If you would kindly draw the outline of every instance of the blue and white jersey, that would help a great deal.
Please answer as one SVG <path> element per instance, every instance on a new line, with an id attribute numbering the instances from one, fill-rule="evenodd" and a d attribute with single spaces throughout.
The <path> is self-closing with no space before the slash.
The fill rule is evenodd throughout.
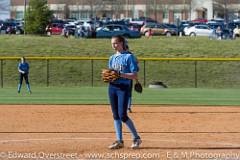
<path id="1" fill-rule="evenodd" d="M 139 72 L 139 66 L 138 66 L 138 63 L 139 63 L 138 60 L 136 59 L 136 62 L 137 62 L 137 72 Z M 129 51 L 125 51 L 128 52 L 129 54 L 133 54 L 132 52 Z M 135 58 L 137 58 L 135 57 Z"/>
<path id="2" fill-rule="evenodd" d="M 115 54 L 110 57 L 109 62 L 109 69 L 112 69 L 121 73 L 137 73 L 139 69 L 137 63 L 137 61 L 133 54 L 128 53 L 130 52 L 124 51 L 119 54 Z M 124 78 L 120 78 L 113 82 L 114 83 L 119 84 L 123 83 L 126 84 L 130 84 L 131 80 L 129 79 Z"/>
<path id="3" fill-rule="evenodd" d="M 26 63 L 19 63 L 18 68 L 19 69 L 25 72 L 26 73 L 30 72 L 29 71 L 29 64 L 25 62 Z"/>

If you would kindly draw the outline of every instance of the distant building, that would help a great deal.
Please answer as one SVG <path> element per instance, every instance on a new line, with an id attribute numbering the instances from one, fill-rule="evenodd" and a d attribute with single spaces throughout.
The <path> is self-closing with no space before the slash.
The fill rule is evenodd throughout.
<path id="1" fill-rule="evenodd" d="M 63 19 L 73 18 L 78 19 L 86 19 L 96 17 L 109 17 L 115 19 L 127 18 L 150 17 L 160 22 L 174 23 L 178 20 L 190 20 L 202 18 L 204 19 L 223 18 L 228 19 L 226 18 L 232 19 L 240 16 L 240 2 L 237 0 L 48 0 L 49 8 L 54 11 L 54 15 L 56 18 Z M 24 15 L 24 0 L 11 0 L 11 18 L 22 19 Z M 26 0 L 27 4 L 29 0 Z"/>
<path id="2" fill-rule="evenodd" d="M 7 19 L 11 18 L 10 17 L 10 0 L 0 0 L 0 20 Z"/>

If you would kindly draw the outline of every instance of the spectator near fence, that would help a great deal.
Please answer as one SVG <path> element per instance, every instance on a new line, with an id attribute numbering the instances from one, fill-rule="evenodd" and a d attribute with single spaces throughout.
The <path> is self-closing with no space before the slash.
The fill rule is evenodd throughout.
<path id="1" fill-rule="evenodd" d="M 153 36 L 153 32 L 151 28 L 150 28 L 147 33 L 146 36 L 147 38 L 151 38 Z"/>
<path id="2" fill-rule="evenodd" d="M 220 26 L 218 26 L 216 30 L 217 39 L 221 40 L 222 36 L 221 38 L 222 31 Z"/>
<path id="3" fill-rule="evenodd" d="M 240 34 L 239 32 L 240 28 L 238 25 L 234 28 L 233 32 L 233 36 L 234 40 L 238 35 L 239 37 Z"/>
<path id="4" fill-rule="evenodd" d="M 63 36 L 66 38 L 70 37 L 69 36 L 69 31 L 67 27 L 64 27 L 63 30 Z"/>

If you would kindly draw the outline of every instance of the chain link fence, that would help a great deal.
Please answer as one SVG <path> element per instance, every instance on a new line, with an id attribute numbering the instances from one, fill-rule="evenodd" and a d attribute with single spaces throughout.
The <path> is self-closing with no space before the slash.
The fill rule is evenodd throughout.
<path id="1" fill-rule="evenodd" d="M 142 84 L 146 87 L 154 82 L 162 82 L 170 88 L 240 88 L 240 64 L 238 59 L 195 59 L 188 58 L 190 59 L 178 58 L 180 59 L 162 58 L 163 59 L 139 58 L 139 65 L 140 69 L 139 78 Z M 101 70 L 108 67 L 108 58 L 72 58 L 66 57 L 56 58 L 52 57 L 50 58 L 26 58 L 30 66 L 30 72 L 29 74 L 30 84 L 36 86 L 67 86 L 72 87 L 79 86 L 77 87 L 90 86 L 103 86 L 107 84 L 101 81 Z M 15 58 L 6 59 L 2 58 L 0 61 L 0 83 L 1 87 L 10 87 L 17 86 L 18 80 L 18 65 L 19 61 Z"/>

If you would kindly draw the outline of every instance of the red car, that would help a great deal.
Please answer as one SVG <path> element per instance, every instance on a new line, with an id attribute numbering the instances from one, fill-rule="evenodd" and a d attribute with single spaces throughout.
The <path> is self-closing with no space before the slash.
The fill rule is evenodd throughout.
<path id="1" fill-rule="evenodd" d="M 209 21 L 206 19 L 196 19 L 191 21 L 193 22 L 206 23 Z"/>
<path id="2" fill-rule="evenodd" d="M 60 35 L 61 34 L 64 27 L 63 24 L 59 23 L 53 23 L 51 24 L 46 27 L 46 31 L 47 35 Z"/>

